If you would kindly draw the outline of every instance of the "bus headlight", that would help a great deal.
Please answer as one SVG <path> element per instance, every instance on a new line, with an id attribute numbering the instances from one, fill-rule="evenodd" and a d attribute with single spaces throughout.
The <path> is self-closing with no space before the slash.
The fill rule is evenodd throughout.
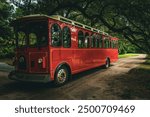
<path id="1" fill-rule="evenodd" d="M 39 58 L 38 61 L 39 65 L 40 64 L 43 62 L 42 58 Z"/>
<path id="2" fill-rule="evenodd" d="M 43 57 L 38 59 L 38 63 L 40 66 L 41 67 L 44 69 L 46 68 L 46 59 L 47 58 Z"/>

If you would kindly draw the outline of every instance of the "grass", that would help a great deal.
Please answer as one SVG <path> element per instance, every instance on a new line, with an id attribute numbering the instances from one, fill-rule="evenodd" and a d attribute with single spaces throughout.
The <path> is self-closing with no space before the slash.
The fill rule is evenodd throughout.
<path id="1" fill-rule="evenodd" d="M 150 55 L 147 55 L 146 60 L 143 64 L 140 65 L 138 69 L 141 71 L 141 72 L 150 74 Z"/>
<path id="2" fill-rule="evenodd" d="M 128 53 L 130 54 L 123 54 L 119 55 L 119 58 L 126 58 L 136 56 L 140 55 L 138 54 Z"/>

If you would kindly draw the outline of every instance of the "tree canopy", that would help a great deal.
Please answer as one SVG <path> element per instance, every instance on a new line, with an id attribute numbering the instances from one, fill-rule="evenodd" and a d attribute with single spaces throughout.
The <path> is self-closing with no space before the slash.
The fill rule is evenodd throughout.
<path id="1" fill-rule="evenodd" d="M 23 9 L 25 15 L 30 14 L 39 13 L 51 15 L 54 14 L 60 14 L 64 16 L 69 18 L 78 20 L 82 19 L 82 22 L 102 30 L 104 29 L 107 31 L 111 33 L 115 33 L 115 35 L 120 34 L 122 35 L 122 38 L 124 38 L 131 42 L 131 43 L 135 45 L 142 50 L 148 53 L 150 53 L 150 9 L 150 1 L 148 0 L 141 0 L 143 1 L 137 0 L 70 0 L 22 0 L 22 2 L 16 2 L 19 0 L 13 0 L 13 3 L 17 5 L 20 9 Z"/>
<path id="2" fill-rule="evenodd" d="M 109 33 L 109 34 L 120 38 L 121 39 L 128 40 L 119 42 L 122 43 L 129 41 L 132 44 L 127 44 L 126 46 L 134 45 L 140 49 L 138 50 L 141 50 L 147 53 L 150 53 L 150 6 L 150 1 L 148 0 L 93 0 L 12 0 L 8 3 L 4 0 L 0 0 L 0 34 L 0 38 L 8 38 L 4 36 L 10 36 L 10 28 L 9 26 L 10 16 L 12 19 L 18 17 L 25 15 L 34 14 L 43 14 L 52 15 L 56 14 L 61 15 L 70 19 L 72 19 L 99 29 Z M 15 12 L 10 12 L 11 7 L 9 3 L 13 3 L 16 7 L 14 11 Z"/>
<path id="3" fill-rule="evenodd" d="M 10 37 L 10 30 L 9 23 L 9 19 L 11 15 L 11 11 L 10 13 L 11 9 L 11 8 L 9 4 L 4 0 L 0 0 L 0 38 L 8 38 L 9 35 Z"/>
<path id="4" fill-rule="evenodd" d="M 11 43 L 13 39 L 12 37 L 13 35 L 12 30 L 9 24 L 10 24 L 10 22 L 12 18 L 12 10 L 13 10 L 11 5 L 10 4 L 5 1 L 7 0 L 0 0 L 0 57 L 3 57 L 7 55 L 9 56 L 12 52 L 13 54 L 13 49 L 9 47 L 12 47 L 12 44 L 9 43 Z"/>

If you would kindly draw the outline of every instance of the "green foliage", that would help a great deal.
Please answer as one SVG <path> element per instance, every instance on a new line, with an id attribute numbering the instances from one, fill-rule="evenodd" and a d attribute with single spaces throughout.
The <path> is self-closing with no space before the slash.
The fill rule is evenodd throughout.
<path id="1" fill-rule="evenodd" d="M 7 0 L 0 0 L 0 52 L 0 56 L 5 56 L 4 52 L 5 53 L 9 52 L 13 49 L 9 49 L 13 46 L 9 47 L 7 46 L 9 45 L 13 45 L 13 41 L 14 41 L 12 30 L 9 25 L 11 19 L 14 19 L 25 15 L 34 14 L 44 14 L 51 15 L 56 14 L 64 16 L 73 20 L 75 20 L 99 29 L 103 31 L 107 32 L 113 36 L 120 38 L 119 45 L 119 53 L 124 54 L 122 53 L 137 52 L 145 52 L 150 53 L 150 6 L 150 1 L 148 0 L 138 1 L 140 0 L 9 0 L 16 5 L 16 9 L 12 12 L 12 8 L 10 4 L 5 1 Z"/>
<path id="2" fill-rule="evenodd" d="M 13 35 L 12 30 L 9 24 L 10 23 L 9 21 L 11 20 L 12 8 L 9 3 L 6 2 L 6 0 L 0 0 L 0 14 L 1 12 L 0 17 L 0 58 L 7 56 L 7 57 L 11 57 L 13 55 L 13 51 L 12 47 L 13 49 L 12 41 L 13 41 L 12 37 Z"/>
<path id="3" fill-rule="evenodd" d="M 131 44 L 128 40 L 123 39 L 119 39 L 119 54 L 123 54 L 132 53 L 141 53 L 141 52 L 136 46 Z"/>
<path id="4" fill-rule="evenodd" d="M 50 15 L 55 14 L 60 14 L 62 15 L 89 25 L 93 26 L 102 30 L 105 29 L 105 31 L 112 31 L 113 33 L 120 34 L 133 45 L 134 45 L 144 52 L 150 53 L 150 25 L 149 27 L 150 21 L 150 1 L 148 0 L 138 1 L 140 0 L 71 0 L 73 1 L 65 0 L 58 0 L 56 1 L 52 0 L 48 0 L 44 1 L 38 0 L 36 5 L 39 6 L 33 10 L 37 9 L 35 13 L 42 13 Z M 134 47 L 130 46 L 129 50 L 134 50 Z"/>
<path id="5" fill-rule="evenodd" d="M 2 0 L 0 2 L 0 14 L 1 12 L 0 17 L 0 37 L 3 38 L 9 38 L 7 37 L 11 35 L 10 30 L 9 24 L 10 12 L 11 7 L 10 7 L 8 3 L 4 2 L 4 0 L 3 1 L 2 3 Z"/>
<path id="6" fill-rule="evenodd" d="M 119 40 L 119 54 L 126 54 L 127 52 L 127 47 L 125 43 L 124 44 L 123 40 Z"/>
<path id="7" fill-rule="evenodd" d="M 5 46 L 1 47 L 0 48 L 0 58 L 12 58 L 14 55 L 14 46 L 10 45 L 10 46 L 3 47 Z"/>
<path id="8" fill-rule="evenodd" d="M 16 8 L 16 10 L 14 14 L 13 15 L 14 18 L 17 18 L 23 16 L 23 10 L 19 8 Z"/>

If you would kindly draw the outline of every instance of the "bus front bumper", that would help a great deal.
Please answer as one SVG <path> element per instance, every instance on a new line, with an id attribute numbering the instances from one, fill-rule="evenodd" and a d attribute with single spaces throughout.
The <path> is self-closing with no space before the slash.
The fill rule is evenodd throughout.
<path id="1" fill-rule="evenodd" d="M 15 71 L 13 71 L 9 73 L 8 78 L 12 80 L 24 81 L 31 82 L 37 82 L 46 83 L 52 81 L 50 79 L 50 75 L 48 74 L 35 74 L 23 73 Z"/>

